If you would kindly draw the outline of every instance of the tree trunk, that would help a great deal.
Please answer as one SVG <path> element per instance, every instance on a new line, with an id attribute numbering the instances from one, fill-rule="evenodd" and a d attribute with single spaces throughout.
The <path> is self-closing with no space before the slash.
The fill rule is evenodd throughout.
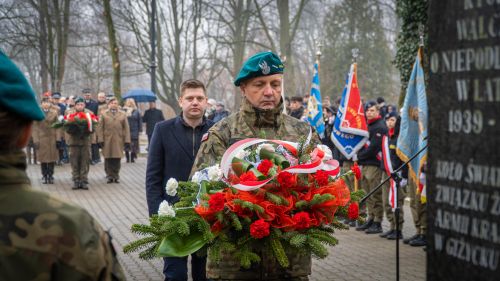
<path id="1" fill-rule="evenodd" d="M 110 51 L 112 60 L 113 78 L 113 92 L 115 96 L 119 99 L 121 99 L 121 79 L 120 81 L 121 69 L 119 55 L 119 49 L 115 32 L 115 28 L 113 22 L 111 8 L 110 4 L 110 0 L 103 0 L 104 8 L 104 17 L 106 24 L 108 32 L 108 38 Z"/>
<path id="2" fill-rule="evenodd" d="M 40 33 L 38 34 L 39 44 L 40 68 L 40 73 L 39 73 L 41 80 L 42 92 L 45 92 L 49 90 L 48 77 L 47 52 L 48 52 L 47 47 L 47 32 L 46 19 L 49 16 L 44 13 L 48 11 L 47 0 L 41 0 L 38 7 L 39 19 L 40 29 Z"/>

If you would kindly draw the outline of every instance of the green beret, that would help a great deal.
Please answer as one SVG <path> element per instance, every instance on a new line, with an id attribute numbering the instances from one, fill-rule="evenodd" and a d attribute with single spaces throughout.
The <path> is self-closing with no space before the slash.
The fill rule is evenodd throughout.
<path id="1" fill-rule="evenodd" d="M 240 86 L 241 82 L 248 79 L 257 77 L 283 73 L 284 67 L 283 63 L 277 55 L 271 52 L 262 52 L 254 55 L 247 60 L 243 65 L 241 69 L 234 82 L 234 86 Z"/>
<path id="2" fill-rule="evenodd" d="M 83 97 L 77 97 L 75 100 L 75 104 L 78 103 L 85 103 L 85 101 Z"/>
<path id="3" fill-rule="evenodd" d="M 16 114 L 28 120 L 43 120 L 45 116 L 38 104 L 33 90 L 28 82 L 22 73 L 12 61 L 0 50 L 0 107 L 4 108 L 8 111 Z"/>

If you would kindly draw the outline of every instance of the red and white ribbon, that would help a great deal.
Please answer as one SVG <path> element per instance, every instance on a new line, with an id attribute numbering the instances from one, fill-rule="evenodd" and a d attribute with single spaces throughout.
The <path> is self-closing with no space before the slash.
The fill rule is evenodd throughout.
<path id="1" fill-rule="evenodd" d="M 221 161 L 221 169 L 225 178 L 228 178 L 233 158 L 241 151 L 251 146 L 263 143 L 274 143 L 282 146 L 289 151 L 292 155 L 297 156 L 297 151 L 298 143 L 276 140 L 270 140 L 253 138 L 249 138 L 237 142 L 228 148 L 224 154 Z M 281 171 L 283 172 L 287 172 L 296 174 L 303 173 L 307 174 L 314 173 L 319 170 L 323 170 L 335 177 L 339 171 L 339 165 L 338 161 L 332 159 L 324 160 L 325 153 L 320 148 L 315 148 L 311 155 L 312 159 L 310 163 L 291 166 Z M 234 188 L 245 191 L 255 190 L 263 186 L 276 177 L 278 175 L 275 175 L 265 180 L 257 181 L 249 181 L 241 182 L 238 184 L 233 185 Z"/>

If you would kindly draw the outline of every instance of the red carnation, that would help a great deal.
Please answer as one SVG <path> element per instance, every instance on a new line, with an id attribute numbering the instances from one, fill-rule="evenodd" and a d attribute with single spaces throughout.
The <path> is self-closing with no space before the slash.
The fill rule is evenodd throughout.
<path id="1" fill-rule="evenodd" d="M 349 205 L 348 210 L 348 218 L 351 220 L 356 220 L 358 218 L 359 214 L 359 207 L 357 202 L 353 202 Z"/>
<path id="2" fill-rule="evenodd" d="M 298 212 L 300 213 L 296 213 L 293 217 L 293 221 L 295 222 L 295 228 L 298 230 L 304 229 L 308 229 L 310 227 L 311 223 L 311 219 L 309 215 L 309 213 L 305 212 Z"/>
<path id="3" fill-rule="evenodd" d="M 329 174 L 322 170 L 318 170 L 314 176 L 315 179 L 319 186 L 323 186 L 328 185 L 329 179 Z"/>
<path id="4" fill-rule="evenodd" d="M 247 172 L 240 175 L 240 180 L 241 182 L 250 181 L 257 181 L 257 177 L 250 171 Z"/>
<path id="5" fill-rule="evenodd" d="M 267 176 L 269 171 L 273 166 L 273 162 L 267 159 L 265 159 L 258 165 L 257 170 L 262 173 L 266 176 Z"/>
<path id="6" fill-rule="evenodd" d="M 210 194 L 210 198 L 208 202 L 210 210 L 216 212 L 222 211 L 224 209 L 225 199 L 225 195 L 219 192 L 211 195 Z"/>
<path id="7" fill-rule="evenodd" d="M 296 184 L 296 176 L 288 172 L 282 172 L 280 173 L 279 173 L 277 178 L 279 185 L 280 183 L 281 188 L 287 189 L 295 186 Z"/>
<path id="8" fill-rule="evenodd" d="M 354 174 L 356 179 L 359 180 L 360 180 L 362 176 L 361 171 L 357 163 L 355 162 L 353 166 L 352 165 L 351 170 Z"/>
<path id="9" fill-rule="evenodd" d="M 250 233 L 253 238 L 260 239 L 270 235 L 270 224 L 263 220 L 264 219 L 259 219 L 251 224 L 250 227 Z"/>

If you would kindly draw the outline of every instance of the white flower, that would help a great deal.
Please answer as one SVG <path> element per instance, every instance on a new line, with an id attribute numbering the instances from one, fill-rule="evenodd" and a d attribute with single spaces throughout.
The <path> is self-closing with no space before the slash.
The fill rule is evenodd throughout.
<path id="1" fill-rule="evenodd" d="M 170 196 L 175 196 L 177 193 L 178 183 L 176 179 L 175 178 L 171 178 L 167 181 L 166 186 L 166 193 Z"/>
<path id="2" fill-rule="evenodd" d="M 64 120 L 64 116 L 63 115 L 59 115 L 58 117 L 58 121 L 61 122 Z"/>
<path id="3" fill-rule="evenodd" d="M 208 177 L 210 181 L 217 181 L 221 179 L 222 177 L 222 170 L 220 169 L 219 164 L 217 164 L 208 168 Z"/>
<path id="4" fill-rule="evenodd" d="M 194 172 L 196 173 L 192 176 L 191 181 L 195 183 L 200 183 L 200 179 L 201 175 L 200 171 L 196 171 L 198 172 Z"/>
<path id="5" fill-rule="evenodd" d="M 321 144 L 320 144 L 316 146 L 325 153 L 323 160 L 329 160 L 333 159 L 333 155 L 332 152 L 328 146 Z"/>
<path id="6" fill-rule="evenodd" d="M 247 151 L 243 149 L 239 151 L 238 151 L 235 156 L 236 158 L 243 159 L 249 155 L 250 153 Z"/>
<path id="7" fill-rule="evenodd" d="M 275 152 L 275 150 L 274 146 L 268 143 L 266 143 L 258 145 L 256 151 L 257 155 L 260 155 L 260 150 L 263 149 L 267 150 L 273 153 Z"/>
<path id="8" fill-rule="evenodd" d="M 166 216 L 175 217 L 175 211 L 173 207 L 165 200 L 160 204 L 158 211 L 158 215 L 161 216 Z"/>

